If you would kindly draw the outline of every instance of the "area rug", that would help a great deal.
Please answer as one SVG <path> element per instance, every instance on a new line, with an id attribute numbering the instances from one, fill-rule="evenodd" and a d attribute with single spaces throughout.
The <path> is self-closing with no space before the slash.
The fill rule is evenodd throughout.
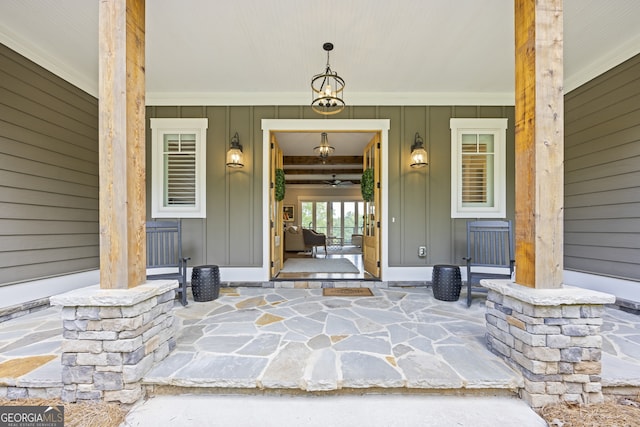
<path id="1" fill-rule="evenodd" d="M 362 249 L 363 248 L 351 245 L 346 246 L 328 246 L 327 252 L 330 254 L 351 254 L 358 255 L 362 254 Z M 315 249 L 318 254 L 324 255 L 325 253 L 323 246 L 317 246 Z M 312 255 L 310 250 L 305 252 L 297 252 L 297 256 L 308 256 Z"/>
<path id="2" fill-rule="evenodd" d="M 292 258 L 286 260 L 283 268 L 280 272 L 289 273 L 359 273 L 359 269 L 349 260 L 344 258 L 310 258 Z"/>
<path id="3" fill-rule="evenodd" d="M 323 288 L 323 296 L 339 296 L 354 297 L 369 296 L 373 296 L 372 291 L 368 288 Z"/>
<path id="4" fill-rule="evenodd" d="M 332 246 L 328 245 L 328 254 L 362 254 L 362 249 L 363 248 L 351 245 L 341 246 Z M 324 248 L 320 246 L 316 248 L 318 254 L 324 254 Z"/>

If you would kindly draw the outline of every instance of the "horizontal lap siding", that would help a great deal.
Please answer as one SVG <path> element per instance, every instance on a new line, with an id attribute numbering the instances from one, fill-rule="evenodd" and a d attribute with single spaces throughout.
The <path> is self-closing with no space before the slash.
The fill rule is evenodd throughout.
<path id="1" fill-rule="evenodd" d="M 640 54 L 570 93 L 565 98 L 565 268 L 633 280 L 640 280 Z"/>
<path id="2" fill-rule="evenodd" d="M 0 285 L 99 268 L 98 107 L 96 99 L 43 69 L 0 44 Z"/>

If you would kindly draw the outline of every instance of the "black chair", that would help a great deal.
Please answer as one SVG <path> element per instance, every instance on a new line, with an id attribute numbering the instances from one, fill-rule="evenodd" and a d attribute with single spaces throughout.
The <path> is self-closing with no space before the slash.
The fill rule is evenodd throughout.
<path id="1" fill-rule="evenodd" d="M 462 258 L 466 261 L 467 273 L 467 306 L 471 305 L 472 290 L 480 292 L 487 292 L 486 288 L 476 287 L 482 279 L 505 279 L 511 277 L 514 269 L 514 256 L 513 233 L 511 221 L 504 220 L 502 221 L 471 221 L 467 223 L 467 256 Z M 487 272 L 487 269 L 500 269 L 500 272 Z"/>
<path id="2" fill-rule="evenodd" d="M 316 246 L 324 246 L 325 255 L 328 253 L 326 243 L 326 235 L 321 233 L 317 233 L 316 231 L 309 229 L 303 228 L 303 237 L 305 248 L 311 248 L 312 256 L 314 255 L 314 250 Z"/>
<path id="3" fill-rule="evenodd" d="M 151 221 L 146 223 L 146 244 L 147 260 L 146 265 L 147 269 L 165 269 L 164 272 L 156 273 L 147 271 L 147 280 L 176 280 L 180 283 L 177 292 L 183 305 L 187 305 L 187 283 L 186 274 L 188 258 L 182 256 L 182 246 L 181 221 Z M 174 268 L 174 271 L 165 272 Z"/>

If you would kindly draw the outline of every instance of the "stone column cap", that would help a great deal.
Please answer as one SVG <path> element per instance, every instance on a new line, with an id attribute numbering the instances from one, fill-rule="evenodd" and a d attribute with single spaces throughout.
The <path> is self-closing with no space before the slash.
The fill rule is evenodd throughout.
<path id="1" fill-rule="evenodd" d="M 147 281 L 138 286 L 126 289 L 103 289 L 96 285 L 86 287 L 73 290 L 62 294 L 56 295 L 50 297 L 50 304 L 56 306 L 132 306 L 136 304 L 167 292 L 178 287 L 178 280 L 154 280 L 152 281 Z"/>
<path id="2" fill-rule="evenodd" d="M 512 297 L 518 300 L 539 306 L 579 305 L 594 304 L 610 304 L 614 303 L 616 299 L 615 295 L 568 285 L 563 285 L 559 288 L 549 289 L 530 288 L 508 280 L 483 279 L 480 282 L 482 286 L 506 296 Z"/>

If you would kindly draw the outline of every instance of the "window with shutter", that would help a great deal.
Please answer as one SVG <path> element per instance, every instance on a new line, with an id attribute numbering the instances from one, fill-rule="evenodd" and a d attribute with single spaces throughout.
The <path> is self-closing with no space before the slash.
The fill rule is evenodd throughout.
<path id="1" fill-rule="evenodd" d="M 205 217 L 206 175 L 205 164 L 207 119 L 151 119 L 152 137 L 152 217 L 157 218 Z"/>
<path id="2" fill-rule="evenodd" d="M 163 206 L 194 206 L 196 203 L 196 141 L 195 134 L 164 134 L 164 147 L 165 187 Z"/>
<path id="3" fill-rule="evenodd" d="M 499 218 L 505 217 L 506 213 L 505 175 L 506 171 L 505 151 L 507 119 L 451 119 L 452 157 L 452 217 L 467 217 L 480 218 L 484 217 Z"/>
<path id="4" fill-rule="evenodd" d="M 492 192 L 492 188 L 493 181 L 488 179 L 491 175 L 493 168 L 493 135 L 479 134 L 462 134 L 461 159 L 461 197 L 463 206 L 471 206 L 475 204 L 483 204 L 488 206 L 493 203 Z"/>

